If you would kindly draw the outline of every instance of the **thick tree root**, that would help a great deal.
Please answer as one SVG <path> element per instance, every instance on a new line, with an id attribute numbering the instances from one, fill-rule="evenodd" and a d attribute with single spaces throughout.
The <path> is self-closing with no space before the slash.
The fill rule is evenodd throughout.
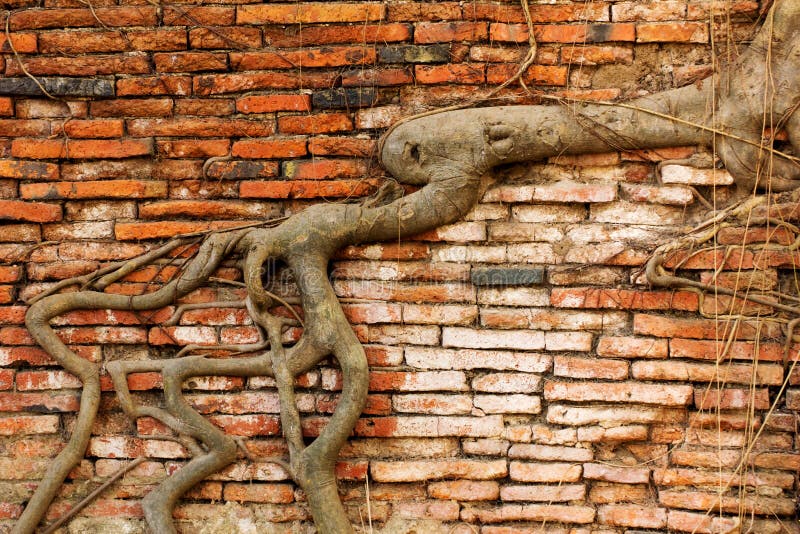
<path id="1" fill-rule="evenodd" d="M 13 530 L 15 534 L 33 533 L 71 469 L 84 457 L 100 398 L 99 368 L 69 350 L 48 323 L 57 316 L 78 309 L 159 310 L 208 282 L 224 258 L 242 257 L 246 300 L 224 305 L 245 306 L 264 339 L 262 344 L 206 347 L 246 352 L 243 356 L 220 358 L 186 355 L 201 348 L 184 349 L 175 359 L 109 362 L 108 367 L 123 410 L 133 418 L 152 416 L 171 429 L 193 458 L 143 499 L 146 519 L 153 532 L 173 533 L 172 510 L 179 498 L 196 483 L 235 460 L 238 444 L 194 410 L 181 393 L 182 381 L 195 376 L 273 376 L 277 383 L 283 432 L 289 444 L 289 472 L 307 496 L 309 508 L 320 533 L 338 534 L 352 531 L 337 492 L 334 467 L 337 455 L 354 427 L 367 399 L 368 369 L 364 352 L 346 319 L 326 274 L 329 260 L 338 249 L 353 244 L 403 238 L 456 221 L 476 203 L 488 181 L 488 173 L 496 165 L 544 159 L 550 156 L 684 145 L 720 145 L 722 159 L 746 193 L 757 185 L 775 189 L 794 188 L 798 177 L 796 158 L 779 153 L 761 139 L 764 126 L 785 127 L 796 151 L 800 146 L 800 116 L 795 114 L 800 75 L 800 1 L 778 0 L 751 48 L 733 66 L 734 73 L 617 106 L 597 104 L 481 108 L 426 115 L 393 128 L 381 142 L 381 158 L 385 168 L 401 182 L 424 186 L 412 195 L 398 196 L 398 188 L 384 188 L 376 198 L 361 204 L 330 204 L 314 206 L 283 221 L 207 235 L 176 278 L 154 292 L 132 297 L 103 292 L 111 284 L 193 242 L 191 237 L 175 240 L 147 254 L 62 283 L 32 300 L 25 322 L 37 344 L 84 383 L 80 409 L 70 442 L 54 460 Z M 329 423 L 312 443 L 305 444 L 294 394 L 294 379 L 331 355 L 340 363 L 344 389 Z M 297 281 L 303 317 L 296 313 L 291 304 L 263 288 L 263 265 L 272 260 L 285 262 Z M 152 370 L 163 374 L 164 407 L 136 406 L 127 385 L 128 374 Z M 285 347 L 281 340 L 285 327 L 300 323 L 305 328 L 297 344 Z M 674 283 L 656 258 L 649 268 L 653 280 L 668 286 Z M 269 311 L 279 304 L 296 314 L 291 322 Z M 181 306 L 168 324 L 176 324 L 188 306 Z M 763 124 L 765 108 L 778 120 Z M 777 83 L 765 88 L 766 73 Z M 57 293 L 78 284 L 78 292 Z"/>

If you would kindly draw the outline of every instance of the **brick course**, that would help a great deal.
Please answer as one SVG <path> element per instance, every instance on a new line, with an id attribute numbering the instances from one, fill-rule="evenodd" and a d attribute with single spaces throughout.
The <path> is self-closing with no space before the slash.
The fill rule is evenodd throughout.
<path id="1" fill-rule="evenodd" d="M 369 403 L 336 467 L 346 506 L 355 523 L 367 516 L 366 482 L 369 478 L 371 519 L 378 525 L 393 517 L 446 523 L 446 532 L 496 534 L 531 532 L 728 532 L 739 521 L 753 532 L 799 532 L 794 504 L 800 460 L 794 420 L 800 405 L 800 373 L 783 364 L 796 362 L 797 346 L 784 356 L 784 332 L 774 323 L 753 319 L 737 322 L 701 317 L 743 302 L 647 287 L 639 274 L 649 252 L 704 212 L 691 191 L 715 186 L 723 199 L 732 180 L 725 171 L 656 164 L 693 155 L 694 146 L 669 149 L 561 157 L 508 169 L 464 220 L 406 241 L 351 246 L 337 254 L 330 276 L 371 364 Z M 61 280 L 140 254 L 176 233 L 205 231 L 288 215 L 315 203 L 370 195 L 383 181 L 374 151 L 381 132 L 404 116 L 482 95 L 514 74 L 527 49 L 529 28 L 516 1 L 438 2 L 402 1 L 252 3 L 213 0 L 156 7 L 135 2 L 22 1 L 10 2 L 9 33 L 0 39 L 0 221 L 0 486 L 0 531 L 11 525 L 74 422 L 81 384 L 39 349 L 24 328 L 25 299 Z M 590 100 L 632 96 L 689 82 L 712 67 L 711 34 L 717 47 L 749 37 L 764 1 L 594 1 L 532 2 L 530 8 L 540 52 L 522 81 L 533 90 Z M 196 487 L 175 511 L 182 530 L 206 527 L 232 533 L 229 521 L 288 532 L 309 521 L 304 498 L 274 458 L 284 455 L 274 380 L 210 376 L 185 383 L 190 403 L 228 433 L 242 437 L 250 455 Z M 141 495 L 186 462 L 187 452 L 150 418 L 127 422 L 105 377 L 102 409 L 85 460 L 75 469 L 49 514 L 54 519 L 82 497 L 89 479 L 108 476 L 132 457 L 150 458 L 79 515 L 76 529 L 104 531 L 142 529 Z M 223 308 L 188 311 L 176 326 L 158 326 L 175 311 L 171 306 L 152 315 L 101 311 L 73 313 L 54 321 L 59 334 L 80 356 L 94 362 L 173 355 L 181 345 L 256 342 L 258 335 L 244 310 Z M 747 244 L 751 248 L 672 257 L 669 262 L 701 280 L 744 291 L 766 291 L 792 285 L 798 253 L 757 249 L 759 242 L 788 244 L 798 237 L 788 227 L 728 228 L 718 236 L 723 245 Z M 317 436 L 337 404 L 342 376 L 329 360 L 298 379 L 298 404 L 307 436 Z M 152 290 L 177 272 L 171 265 L 137 271 L 107 289 L 128 296 Z M 153 372 L 131 375 L 128 387 L 143 400 L 158 403 L 162 378 Z M 197 290 L 184 300 L 194 303 L 243 298 L 240 288 L 218 285 Z M 506 276 L 509 286 L 479 282 L 486 271 L 536 272 L 536 276 Z M 516 85 L 501 93 L 504 104 L 536 102 Z M 787 220 L 798 221 L 794 203 L 769 208 Z M 214 276 L 237 281 L 240 272 L 232 262 Z M 23 65 L 57 100 L 49 100 L 24 72 Z M 741 462 L 740 452 L 758 432 L 750 457 Z"/>

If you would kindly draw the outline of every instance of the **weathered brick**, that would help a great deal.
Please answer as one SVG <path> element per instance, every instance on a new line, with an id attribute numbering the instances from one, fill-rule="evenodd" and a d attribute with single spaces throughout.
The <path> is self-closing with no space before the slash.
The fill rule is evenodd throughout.
<path id="1" fill-rule="evenodd" d="M 544 394 L 547 400 L 591 401 L 624 402 L 670 405 L 685 405 L 691 403 L 693 396 L 693 390 L 691 386 L 678 385 L 672 386 L 645 384 L 635 382 L 613 383 L 580 383 L 558 382 L 553 381 L 545 383 Z"/>
<path id="2" fill-rule="evenodd" d="M 476 41 L 485 40 L 488 35 L 486 22 L 473 22 L 459 21 L 457 22 L 420 22 L 416 24 L 414 35 L 414 42 L 426 44 L 430 43 L 460 41 Z"/>
<path id="3" fill-rule="evenodd" d="M 256 48 L 260 48 L 262 44 L 262 37 L 260 29 L 247 27 L 205 26 L 197 28 L 193 28 L 189 30 L 189 42 L 190 48 L 197 49 Z"/>
<path id="4" fill-rule="evenodd" d="M 157 26 L 157 20 L 156 8 L 143 6 L 119 7 L 98 7 L 94 9 L 83 8 L 77 9 L 30 9 L 12 14 L 9 19 L 11 29 L 36 29 L 96 26 L 104 25 L 113 27 L 136 26 Z"/>
<path id="5" fill-rule="evenodd" d="M 227 55 L 223 53 L 199 52 L 178 52 L 170 53 L 154 54 L 153 58 L 156 71 L 161 72 L 189 72 L 212 71 L 223 71 L 227 69 Z"/>
<path id="6" fill-rule="evenodd" d="M 62 140 L 16 139 L 12 142 L 12 155 L 19 158 L 46 159 L 66 158 L 72 159 L 123 158 L 134 157 L 153 154 L 153 144 L 152 139 L 144 138 L 145 139 L 107 140 L 72 140 L 66 141 Z M 31 185 L 45 185 L 43 184 L 27 184 Z"/>
<path id="7" fill-rule="evenodd" d="M 231 154 L 235 157 L 250 159 L 276 158 L 291 158 L 307 155 L 306 141 L 306 137 L 278 138 L 274 137 L 269 139 L 252 139 L 234 142 L 232 148 Z"/>
<path id="8" fill-rule="evenodd" d="M 349 116 L 343 113 L 321 113 L 323 114 L 305 115 L 294 115 L 279 117 L 278 122 L 278 128 L 280 132 L 287 134 L 319 134 L 353 130 L 353 124 Z"/>
<path id="9" fill-rule="evenodd" d="M 237 11 L 236 24 L 299 24 L 349 22 L 365 22 L 384 19 L 386 7 L 382 4 L 368 3 L 330 4 L 319 2 L 307 2 L 302 4 L 250 5 L 240 6 Z"/>
<path id="10" fill-rule="evenodd" d="M 162 197 L 166 195 L 166 183 L 158 181 L 142 181 L 108 180 L 110 181 L 81 183 L 67 182 L 39 183 L 24 184 L 20 185 L 20 194 L 22 198 L 37 199 L 72 199 L 95 198 L 143 198 Z"/>
<path id="11" fill-rule="evenodd" d="M 302 32 L 297 31 L 297 27 L 289 26 L 267 26 L 263 28 L 265 45 L 282 48 L 301 47 L 309 45 L 317 45 L 344 43 L 354 43 L 381 44 L 410 40 L 412 25 L 395 23 L 375 24 L 362 24 L 355 25 L 317 25 L 303 26 Z"/>
<path id="12" fill-rule="evenodd" d="M 286 95 L 274 94 L 272 95 L 265 95 L 247 96 L 237 99 L 236 104 L 236 110 L 245 113 L 267 113 L 279 111 L 311 111 L 311 99 L 309 95 L 302 94 L 298 95 L 288 94 Z"/>
<path id="13" fill-rule="evenodd" d="M 127 122 L 127 128 L 130 135 L 139 135 L 181 137 L 191 136 L 206 137 L 233 136 L 249 136 L 256 137 L 273 135 L 275 127 L 271 121 L 261 121 L 242 119 L 228 119 L 209 117 L 200 117 L 201 118 L 147 119 L 132 119 Z"/>
<path id="14" fill-rule="evenodd" d="M 55 75 L 70 76 L 91 76 L 117 74 L 147 74 L 151 71 L 147 54 L 140 52 L 133 53 L 112 55 L 93 55 L 69 57 L 35 56 L 24 59 L 22 63 L 27 71 L 31 74 L 49 76 Z M 19 76 L 25 74 L 20 64 L 10 61 L 6 66 L 6 76 Z"/>
<path id="15" fill-rule="evenodd" d="M 709 32 L 707 24 L 703 23 L 684 22 L 682 23 L 654 23 L 650 24 L 644 23 L 637 24 L 636 29 L 636 38 L 637 42 L 681 42 L 704 43 L 708 42 L 709 38 Z"/>
<path id="16" fill-rule="evenodd" d="M 507 475 L 508 469 L 504 460 L 487 461 L 475 460 L 457 460 L 398 461 L 393 462 L 379 461 L 371 462 L 371 474 L 374 480 L 381 482 L 409 482 L 453 478 L 462 478 L 476 480 L 488 480 L 502 478 Z"/>

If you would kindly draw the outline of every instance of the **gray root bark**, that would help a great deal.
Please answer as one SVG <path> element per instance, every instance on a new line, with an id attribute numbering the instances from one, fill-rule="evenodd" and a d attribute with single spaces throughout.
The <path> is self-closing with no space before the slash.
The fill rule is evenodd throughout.
<path id="1" fill-rule="evenodd" d="M 778 0 L 751 46 L 724 75 L 617 106 L 586 104 L 478 108 L 435 114 L 405 122 L 390 131 L 382 143 L 381 158 L 386 169 L 401 182 L 424 185 L 419 191 L 382 205 L 329 204 L 312 207 L 274 227 L 237 230 L 210 235 L 177 278 L 154 293 L 131 297 L 106 293 L 102 290 L 132 271 L 169 254 L 188 241 L 180 239 L 142 257 L 57 286 L 82 285 L 88 289 L 70 293 L 49 294 L 35 300 L 26 315 L 26 325 L 37 343 L 84 384 L 79 414 L 69 443 L 53 461 L 12 532 L 33 533 L 69 472 L 84 456 L 100 400 L 99 369 L 68 349 L 48 323 L 57 316 L 79 309 L 154 310 L 168 305 L 202 285 L 227 256 L 244 257 L 244 278 L 248 295 L 244 304 L 265 335 L 265 350 L 254 352 L 255 346 L 242 346 L 245 356 L 222 359 L 194 355 L 165 360 L 111 362 L 107 367 L 124 411 L 132 417 L 152 416 L 173 430 L 192 455 L 191 460 L 144 499 L 145 518 L 153 532 L 173 533 L 172 510 L 178 499 L 196 483 L 231 463 L 237 455 L 236 443 L 194 410 L 183 397 L 180 384 L 190 376 L 275 376 L 281 405 L 280 418 L 290 453 L 287 469 L 307 495 L 309 508 L 320 532 L 338 534 L 352 531 L 337 493 L 334 465 L 339 451 L 354 427 L 366 402 L 368 370 L 364 352 L 348 323 L 326 275 L 331 254 L 347 245 L 406 237 L 458 220 L 477 202 L 493 167 L 508 163 L 541 160 L 550 156 L 684 145 L 714 145 L 744 196 L 757 187 L 781 191 L 795 188 L 800 171 L 796 161 L 773 153 L 762 140 L 763 127 L 786 128 L 795 151 L 800 147 L 800 114 L 792 114 L 798 102 L 800 63 L 800 1 Z M 310 445 L 306 445 L 300 429 L 300 416 L 294 402 L 294 379 L 331 355 L 341 366 L 344 382 L 341 398 L 329 423 Z M 262 286 L 262 265 L 273 259 L 285 261 L 294 274 L 299 287 L 304 318 L 303 336 L 295 345 L 286 347 L 280 342 L 283 329 L 294 322 L 280 318 L 269 311 L 280 303 Z M 126 384 L 129 372 L 160 371 L 164 378 L 164 407 L 136 406 Z"/>

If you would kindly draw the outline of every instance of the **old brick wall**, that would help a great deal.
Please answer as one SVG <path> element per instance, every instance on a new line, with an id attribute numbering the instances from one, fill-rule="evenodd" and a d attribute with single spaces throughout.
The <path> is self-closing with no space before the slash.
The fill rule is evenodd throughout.
<path id="1" fill-rule="evenodd" d="M 784 364 L 784 332 L 769 319 L 732 322 L 714 316 L 729 300 L 647 288 L 640 269 L 653 247 L 708 211 L 695 200 L 690 185 L 725 199 L 729 175 L 669 166 L 657 177 L 656 162 L 690 157 L 694 147 L 561 158 L 502 170 L 502 180 L 463 221 L 408 241 L 353 247 L 341 252 L 330 273 L 373 367 L 369 406 L 342 455 L 339 476 L 354 523 L 379 525 L 391 517 L 444 521 L 444 532 L 498 534 L 529 532 L 736 532 L 799 532 L 795 511 L 797 476 L 796 409 L 800 408 L 800 382 Z M 60 280 L 142 253 L 170 236 L 291 214 L 311 204 L 372 193 L 384 176 L 373 155 L 378 135 L 399 117 L 472 98 L 509 78 L 525 54 L 529 36 L 517 1 L 249 3 L 245 0 L 166 3 L 137 0 L 6 0 L 8 33 L 0 36 L 5 77 L 0 78 L 0 411 L 0 531 L 11 524 L 73 424 L 81 385 L 34 345 L 22 325 L 26 299 Z M 721 58 L 757 28 L 760 2 L 735 0 L 530 1 L 539 55 L 523 79 L 531 90 L 584 99 L 616 99 L 691 83 L 711 72 L 712 43 Z M 272 380 L 216 377 L 186 383 L 191 402 L 226 432 L 243 437 L 251 455 L 197 487 L 177 508 L 178 525 L 186 532 L 298 532 L 309 527 L 302 496 L 271 457 L 284 455 Z M 86 509 L 71 527 L 75 532 L 142 532 L 139 498 L 184 462 L 187 453 L 151 419 L 131 423 L 121 414 L 108 382 L 101 412 L 87 455 L 49 514 L 54 518 L 133 457 L 150 458 Z M 180 344 L 254 340 L 255 331 L 243 310 L 192 311 L 166 332 L 156 326 L 171 310 L 150 317 L 120 312 L 71 313 L 58 323 L 65 340 L 91 361 L 170 356 Z M 752 291 L 794 290 L 796 255 L 737 250 L 699 253 L 682 266 L 690 276 L 732 287 L 746 279 Z M 341 376 L 331 361 L 299 381 L 298 400 L 308 435 L 314 434 L 334 407 Z M 731 228 L 719 235 L 720 244 L 793 241 L 791 226 L 777 232 Z M 109 290 L 131 294 L 147 291 L 174 273 L 167 267 L 137 272 Z M 135 374 L 130 384 L 142 401 L 159 402 L 159 375 Z M 214 284 L 190 296 L 194 303 L 238 296 L 239 289 Z M 516 85 L 504 91 L 505 103 L 536 102 Z M 230 263 L 217 276 L 236 280 L 239 271 Z M 38 78 L 55 99 L 46 98 L 26 72 Z"/>

